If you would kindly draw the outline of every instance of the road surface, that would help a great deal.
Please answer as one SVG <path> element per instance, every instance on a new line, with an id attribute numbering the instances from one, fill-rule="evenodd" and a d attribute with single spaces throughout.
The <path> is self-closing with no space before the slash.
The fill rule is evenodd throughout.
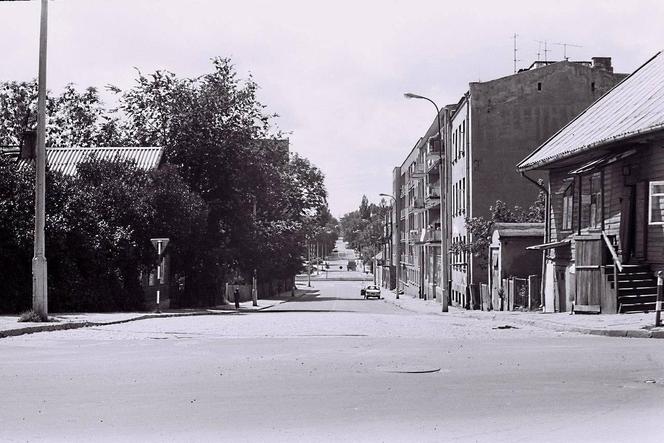
<path id="1" fill-rule="evenodd" d="M 0 340 L 0 440 L 13 441 L 504 441 L 662 441 L 664 426 L 664 341 L 609 338 L 556 333 L 532 328 L 494 329 L 486 321 L 405 311 L 384 300 L 363 300 L 358 292 L 363 282 L 316 282 L 310 294 L 259 313 L 145 320 L 118 325 L 30 335 Z"/>

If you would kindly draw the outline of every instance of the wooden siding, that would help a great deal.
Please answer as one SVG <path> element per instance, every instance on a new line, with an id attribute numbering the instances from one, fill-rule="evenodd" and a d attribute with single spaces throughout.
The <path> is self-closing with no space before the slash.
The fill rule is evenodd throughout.
<path id="1" fill-rule="evenodd" d="M 664 225 L 647 225 L 647 260 L 651 265 L 654 270 L 664 270 Z M 650 147 L 647 157 L 640 163 L 642 172 L 641 178 L 649 181 L 664 180 L 664 145 L 659 144 Z M 646 195 L 646 204 L 648 204 L 649 195 Z"/>
<path id="2" fill-rule="evenodd" d="M 634 249 L 636 258 L 643 258 L 656 270 L 664 269 L 664 225 L 647 225 L 648 197 L 648 181 L 664 180 L 664 146 L 660 144 L 643 147 L 639 147 L 636 154 L 604 167 L 603 192 L 604 231 L 610 236 L 615 236 L 617 243 L 617 252 L 621 254 L 625 246 L 621 238 L 620 226 L 624 216 L 625 202 L 629 197 L 631 192 L 635 193 L 634 223 L 636 228 Z M 551 213 L 551 241 L 560 241 L 577 233 L 580 207 L 578 186 L 579 180 L 576 181 L 573 217 L 573 231 L 562 229 L 563 195 L 560 191 L 569 177 L 568 173 L 572 166 L 550 171 Z M 589 212 L 587 205 L 582 205 L 581 234 L 588 232 Z M 589 189 L 590 175 L 586 175 L 581 178 L 582 194 L 586 195 Z M 624 151 L 636 146 L 625 145 Z M 572 257 L 576 246 L 572 243 Z M 563 252 L 556 250 L 556 254 Z"/>

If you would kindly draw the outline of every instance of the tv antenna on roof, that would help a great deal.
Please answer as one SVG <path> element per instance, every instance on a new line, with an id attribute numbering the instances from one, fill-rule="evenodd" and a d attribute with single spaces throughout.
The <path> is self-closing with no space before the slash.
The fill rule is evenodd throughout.
<path id="1" fill-rule="evenodd" d="M 520 61 L 517 57 L 518 48 L 517 47 L 517 40 L 518 34 L 514 33 L 512 37 L 513 41 L 513 68 L 515 75 L 517 72 L 517 62 Z"/>
<path id="2" fill-rule="evenodd" d="M 563 46 L 564 56 L 564 60 L 566 60 L 567 62 L 568 58 L 566 52 L 568 46 L 571 47 L 581 48 L 582 46 L 574 44 L 562 42 L 560 43 L 553 43 L 556 45 Z"/>
<path id="3" fill-rule="evenodd" d="M 543 44 L 544 50 L 543 49 L 544 54 L 544 62 L 548 62 L 548 52 L 551 52 L 548 48 L 548 42 L 545 40 L 535 40 L 538 44 L 537 61 L 541 61 L 540 57 L 541 53 L 542 46 Z"/>

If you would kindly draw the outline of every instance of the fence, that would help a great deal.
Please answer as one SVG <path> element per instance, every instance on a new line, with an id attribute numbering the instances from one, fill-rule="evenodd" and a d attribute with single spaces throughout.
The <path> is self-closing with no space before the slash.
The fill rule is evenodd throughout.
<path id="1" fill-rule="evenodd" d="M 259 299 L 268 298 L 291 290 L 294 283 L 292 279 L 278 279 L 266 282 L 259 282 L 257 286 L 257 298 Z M 224 290 L 225 294 L 221 294 L 215 301 L 215 305 L 219 305 L 224 303 L 224 296 L 226 302 L 233 303 L 233 296 L 235 288 L 239 289 L 240 299 L 241 302 L 252 300 L 252 284 L 238 285 L 234 285 L 228 284 Z"/>
<path id="2" fill-rule="evenodd" d="M 486 284 L 480 284 L 480 295 L 482 306 L 482 310 L 537 310 L 540 306 L 540 277 L 536 275 L 532 275 L 526 278 L 510 277 L 502 280 L 502 285 L 498 292 L 498 297 L 492 300 L 492 295 L 490 287 Z"/>

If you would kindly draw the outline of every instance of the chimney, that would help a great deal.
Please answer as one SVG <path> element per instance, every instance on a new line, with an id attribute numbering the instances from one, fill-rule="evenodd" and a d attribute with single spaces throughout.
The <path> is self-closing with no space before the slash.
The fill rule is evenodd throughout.
<path id="1" fill-rule="evenodd" d="M 612 61 L 611 57 L 592 57 L 592 67 L 595 68 L 606 71 L 610 73 L 613 73 Z"/>

